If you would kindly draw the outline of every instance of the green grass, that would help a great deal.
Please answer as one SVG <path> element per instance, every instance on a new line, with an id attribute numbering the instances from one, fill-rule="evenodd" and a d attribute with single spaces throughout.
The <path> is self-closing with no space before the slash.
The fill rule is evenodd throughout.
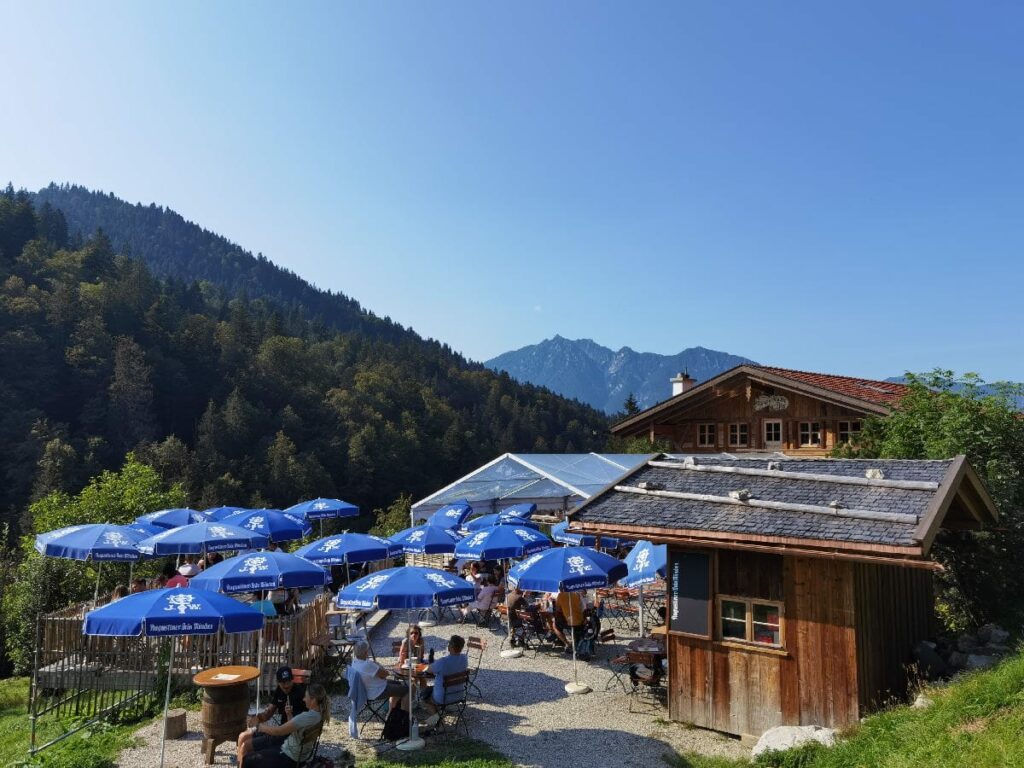
<path id="1" fill-rule="evenodd" d="M 101 723 L 84 730 L 49 748 L 30 761 L 28 757 L 31 730 L 26 707 L 29 685 L 28 678 L 11 678 L 0 681 L 0 766 L 6 768 L 16 766 L 45 766 L 49 768 L 110 768 L 121 750 L 131 742 L 131 733 L 140 725 L 115 725 Z M 74 722 L 69 719 L 58 721 L 49 718 L 37 736 L 37 743 L 43 743 L 70 729 Z"/>
<path id="2" fill-rule="evenodd" d="M 368 764 L 359 764 L 368 768 L 393 768 L 397 766 L 415 766 L 428 765 L 440 768 L 511 768 L 514 764 L 507 758 L 500 754 L 484 743 L 472 740 L 458 739 L 446 745 L 432 746 L 419 752 L 405 753 L 395 750 L 389 751 Z"/>
<path id="3" fill-rule="evenodd" d="M 930 689 L 926 693 L 935 703 L 930 707 L 918 710 L 907 707 L 896 707 L 873 716 L 847 732 L 836 747 L 827 749 L 814 745 L 798 750 L 766 756 L 755 762 L 681 755 L 668 762 L 675 768 L 729 768 L 752 765 L 787 768 L 945 768 L 949 766 L 1024 767 L 1024 654 L 1010 658 L 994 669 L 973 674 L 952 685 Z"/>

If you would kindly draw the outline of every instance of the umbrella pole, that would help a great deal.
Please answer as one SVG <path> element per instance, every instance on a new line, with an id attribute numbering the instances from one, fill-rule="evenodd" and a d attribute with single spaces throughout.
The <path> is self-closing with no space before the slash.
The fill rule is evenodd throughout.
<path id="1" fill-rule="evenodd" d="M 102 561 L 97 561 L 97 577 L 94 592 L 94 597 L 93 604 L 94 608 L 98 605 L 98 597 L 100 582 L 102 567 Z"/>
<path id="2" fill-rule="evenodd" d="M 412 618 L 412 609 L 409 610 L 406 640 L 408 670 L 409 692 L 409 737 L 396 743 L 396 749 L 403 751 L 414 751 L 424 747 L 425 741 L 419 736 L 418 725 L 413 716 L 413 694 L 414 648 L 411 640 Z"/>
<path id="3" fill-rule="evenodd" d="M 160 768 L 164 768 L 167 721 L 167 715 L 169 707 L 169 703 L 171 686 L 171 680 L 176 642 L 176 636 L 172 636 L 170 653 L 168 661 L 164 708 L 163 718 L 161 730 L 161 741 Z"/>
<path id="4" fill-rule="evenodd" d="M 265 618 L 257 636 L 257 665 L 258 671 L 256 697 L 256 711 L 258 716 L 260 710 L 260 701 L 262 682 L 262 644 L 263 628 L 266 623 Z M 267 591 L 261 592 L 261 599 L 266 600 Z M 261 611 L 263 610 L 263 606 L 261 606 Z"/>
<path id="5" fill-rule="evenodd" d="M 506 610 L 508 629 L 508 634 L 507 638 L 510 644 L 510 647 L 501 651 L 500 654 L 502 658 L 519 658 L 523 656 L 523 649 L 511 647 L 513 636 L 512 618 L 512 614 L 511 610 Z M 508 605 L 507 598 L 509 590 L 508 585 L 508 575 L 511 565 L 511 558 L 505 560 L 506 568 L 505 566 L 504 576 L 506 600 L 506 606 Z"/>
<path id="6" fill-rule="evenodd" d="M 638 588 L 638 606 L 639 628 L 639 634 L 641 638 L 644 637 L 644 611 L 643 588 L 641 584 Z"/>
<path id="7" fill-rule="evenodd" d="M 565 684 L 565 691 L 570 694 L 584 694 L 590 692 L 591 688 L 584 684 L 579 683 L 578 678 L 578 671 L 576 649 L 576 627 L 571 625 L 573 663 L 574 677 L 574 682 Z"/>

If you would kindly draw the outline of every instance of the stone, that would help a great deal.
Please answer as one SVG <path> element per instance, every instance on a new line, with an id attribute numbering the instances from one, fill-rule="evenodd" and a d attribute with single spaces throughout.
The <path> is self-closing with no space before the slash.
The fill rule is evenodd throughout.
<path id="1" fill-rule="evenodd" d="M 947 663 L 952 667 L 956 669 L 962 669 L 966 666 L 968 658 L 967 654 L 957 651 L 952 651 L 947 658 Z"/>
<path id="2" fill-rule="evenodd" d="M 948 665 L 935 650 L 933 645 L 926 642 L 919 642 L 915 647 L 913 654 L 920 673 L 926 680 L 934 680 L 946 676 L 949 672 Z"/>
<path id="3" fill-rule="evenodd" d="M 988 645 L 1001 645 L 1006 644 L 1010 637 L 1010 633 L 995 624 L 990 623 L 984 625 L 977 630 L 977 637 L 980 643 Z"/>
<path id="4" fill-rule="evenodd" d="M 979 655 L 994 656 L 1003 656 L 1007 655 L 1011 652 L 1011 648 L 1007 645 L 987 644 L 976 649 L 975 653 Z"/>
<path id="5" fill-rule="evenodd" d="M 999 660 L 997 656 L 989 656 L 977 654 L 968 654 L 965 667 L 969 670 L 977 670 L 989 668 L 995 666 Z"/>
<path id="6" fill-rule="evenodd" d="M 971 653 L 978 645 L 978 641 L 973 635 L 967 634 L 962 634 L 957 639 L 957 649 L 963 653 Z"/>
<path id="7" fill-rule="evenodd" d="M 930 707 L 934 703 L 932 699 L 928 697 L 923 693 L 919 693 L 911 706 L 916 709 L 924 709 Z"/>
<path id="8" fill-rule="evenodd" d="M 752 750 L 752 755 L 755 759 L 761 754 L 774 751 L 785 751 L 815 741 L 827 747 L 835 746 L 837 730 L 819 726 L 809 725 L 807 726 L 777 726 L 764 732 Z"/>

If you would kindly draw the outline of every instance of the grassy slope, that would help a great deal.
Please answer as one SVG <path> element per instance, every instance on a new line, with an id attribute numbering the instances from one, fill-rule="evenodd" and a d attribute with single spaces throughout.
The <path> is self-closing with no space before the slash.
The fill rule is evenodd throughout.
<path id="1" fill-rule="evenodd" d="M 102 724 L 90 730 L 83 731 L 46 750 L 33 761 L 28 761 L 28 750 L 30 739 L 30 724 L 26 710 L 29 682 L 27 678 L 12 678 L 0 681 L 0 766 L 37 765 L 72 768 L 106 768 L 113 765 L 119 751 L 130 741 L 132 732 L 138 728 L 138 724 L 127 726 L 114 726 Z M 40 744 L 61 733 L 58 725 L 54 723 L 36 738 Z"/>
<path id="2" fill-rule="evenodd" d="M 421 752 L 403 753 L 396 750 L 386 753 L 367 765 L 367 768 L 394 768 L 398 766 L 413 766 L 428 765 L 440 768 L 512 768 L 512 762 L 483 743 L 469 740 L 459 740 L 447 745 L 432 746 Z"/>
<path id="3" fill-rule="evenodd" d="M 793 768 L 924 768 L 955 766 L 1011 767 L 1024 765 L 1024 653 L 1009 659 L 995 669 L 970 675 L 955 684 L 925 691 L 935 704 L 925 709 L 894 708 L 869 718 L 851 731 L 836 748 L 826 749 L 815 746 L 760 760 L 755 764 Z M 676 768 L 727 768 L 751 764 L 746 761 L 727 761 L 684 755 L 674 761 Z"/>

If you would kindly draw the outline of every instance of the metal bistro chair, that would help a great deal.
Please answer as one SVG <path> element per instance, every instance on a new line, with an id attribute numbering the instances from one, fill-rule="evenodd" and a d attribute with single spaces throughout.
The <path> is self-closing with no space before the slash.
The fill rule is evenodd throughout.
<path id="1" fill-rule="evenodd" d="M 654 654 L 650 653 L 629 651 L 626 655 L 627 668 L 629 672 L 632 688 L 629 692 L 629 711 L 634 712 L 634 703 L 643 699 L 650 705 L 660 707 L 666 698 L 667 691 L 662 673 Z"/>
<path id="2" fill-rule="evenodd" d="M 349 684 L 349 691 L 348 695 L 350 711 L 357 706 L 356 702 L 362 698 L 363 704 L 355 714 L 349 718 L 350 726 L 350 736 L 356 735 L 351 729 L 365 712 L 367 717 L 358 730 L 360 736 L 367 725 L 375 721 L 379 722 L 383 730 L 389 707 L 389 700 L 384 697 L 373 699 L 368 699 L 363 681 L 358 672 L 350 667 L 346 678 Z"/>
<path id="3" fill-rule="evenodd" d="M 629 693 L 626 682 L 629 672 L 630 665 L 625 654 L 619 654 L 615 645 L 617 639 L 614 630 L 609 628 L 600 632 L 599 638 L 601 645 L 612 645 L 612 655 L 608 660 L 608 664 L 611 674 L 605 685 L 605 691 L 609 690 L 616 684 L 620 685 L 624 693 Z"/>
<path id="4" fill-rule="evenodd" d="M 313 746 L 305 760 L 299 761 L 296 768 L 312 768 L 315 764 L 321 736 L 323 728 L 323 719 L 316 725 L 307 729 L 303 732 L 300 744 L 299 755 L 303 754 L 309 745 Z"/>
<path id="5" fill-rule="evenodd" d="M 458 729 L 461 724 L 467 736 L 469 735 L 465 714 L 468 703 L 467 699 L 470 682 L 470 675 L 469 670 L 446 676 L 442 679 L 445 691 L 444 701 L 438 706 L 439 719 L 437 729 L 438 735 L 446 735 L 450 733 L 457 736 Z M 453 719 L 450 731 L 447 723 L 449 717 Z"/>
<path id="6" fill-rule="evenodd" d="M 467 671 L 469 675 L 469 686 L 482 701 L 483 698 L 482 692 L 475 682 L 480 670 L 483 656 L 487 646 L 487 642 L 481 638 L 472 636 L 467 638 L 467 653 L 469 666 Z"/>

